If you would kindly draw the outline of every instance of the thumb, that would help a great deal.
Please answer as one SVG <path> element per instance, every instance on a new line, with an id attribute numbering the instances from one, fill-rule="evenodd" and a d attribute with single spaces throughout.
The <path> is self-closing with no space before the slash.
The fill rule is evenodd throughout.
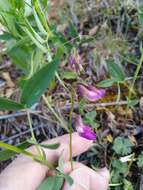
<path id="1" fill-rule="evenodd" d="M 74 167 L 75 169 L 71 172 L 69 174 L 73 179 L 74 180 L 74 184 L 71 186 L 67 183 L 64 184 L 63 190 L 90 190 L 107 190 L 108 188 L 109 177 L 109 173 L 107 169 L 106 168 L 102 169 L 97 172 L 96 172 L 93 170 L 82 164 L 78 163 L 74 163 Z M 68 170 L 67 167 L 69 166 L 66 166 L 66 170 Z"/>

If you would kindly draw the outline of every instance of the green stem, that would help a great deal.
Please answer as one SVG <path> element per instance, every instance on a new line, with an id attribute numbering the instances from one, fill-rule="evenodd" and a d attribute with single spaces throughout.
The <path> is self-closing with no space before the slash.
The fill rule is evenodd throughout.
<path id="1" fill-rule="evenodd" d="M 143 60 L 143 50 L 142 52 L 139 64 L 137 66 L 133 79 L 132 83 L 130 87 L 128 99 L 130 101 L 132 94 L 135 83 L 139 73 L 142 66 Z M 128 111 L 129 107 L 129 103 L 126 108 L 126 111 Z"/>
<path id="2" fill-rule="evenodd" d="M 55 74 L 55 75 L 57 78 L 59 82 L 64 88 L 67 92 L 68 90 L 68 89 L 65 85 L 63 81 L 60 77 L 57 71 Z"/>
<path id="3" fill-rule="evenodd" d="M 70 133 L 69 131 L 70 137 L 70 144 L 69 142 L 70 156 L 71 168 L 73 171 L 73 167 L 72 152 L 72 119 L 74 107 L 74 93 L 75 95 L 74 89 L 72 89 L 71 100 L 71 108 L 69 118 L 69 123 Z"/>
<path id="4" fill-rule="evenodd" d="M 28 121 L 29 125 L 32 138 L 32 139 L 36 144 L 37 142 L 37 141 L 33 131 L 32 123 L 30 115 L 28 108 L 26 111 L 27 113 Z M 36 145 L 35 146 L 37 150 L 37 151 L 41 157 L 44 157 L 43 153 L 40 146 L 38 144 Z"/>
<path id="5" fill-rule="evenodd" d="M 39 162 L 47 166 L 48 166 L 49 169 L 55 169 L 55 168 L 52 163 L 51 163 L 46 160 L 42 159 L 42 157 L 38 155 L 36 155 L 28 151 L 24 150 L 12 145 L 5 143 L 1 141 L 0 142 L 0 147 L 1 147 L 14 152 L 18 154 L 22 154 L 26 156 L 30 157 L 34 160 Z"/>
<path id="6" fill-rule="evenodd" d="M 25 150 L 23 150 L 15 146 L 5 143 L 1 141 L 0 142 L 0 147 L 6 149 L 17 153 L 20 154 L 20 153 L 33 158 L 34 155 L 32 153 Z"/>
<path id="7" fill-rule="evenodd" d="M 118 88 L 118 92 L 116 102 L 119 102 L 121 98 L 121 94 L 120 83 L 118 82 L 117 84 Z"/>
<path id="8" fill-rule="evenodd" d="M 19 154 L 23 154 L 30 157 L 34 160 L 40 162 L 40 163 L 45 165 L 48 166 L 49 169 L 55 169 L 55 166 L 51 163 L 45 159 L 45 155 L 42 150 L 39 144 L 38 144 L 33 131 L 31 118 L 30 115 L 29 111 L 30 110 L 26 109 L 28 120 L 29 125 L 31 133 L 32 139 L 36 144 L 35 146 L 37 150 L 38 154 L 39 155 L 36 155 L 28 151 L 24 150 L 12 145 L 10 145 L 1 141 L 0 142 L 0 147 L 10 150 Z"/>
<path id="9" fill-rule="evenodd" d="M 113 184 L 109 184 L 109 187 L 113 187 L 120 186 L 124 183 L 117 183 Z"/>
<path id="10" fill-rule="evenodd" d="M 29 111 L 28 110 L 27 108 L 26 113 L 27 111 L 27 116 L 29 125 L 32 138 L 36 143 L 37 141 L 34 134 L 33 130 L 32 123 Z"/>
<path id="11" fill-rule="evenodd" d="M 69 131 L 66 125 L 62 119 L 60 119 L 60 118 L 53 108 L 52 107 L 49 102 L 45 95 L 42 95 L 42 97 L 45 103 L 50 110 L 54 115 L 56 118 L 60 123 L 63 128 L 68 132 L 69 132 Z"/>

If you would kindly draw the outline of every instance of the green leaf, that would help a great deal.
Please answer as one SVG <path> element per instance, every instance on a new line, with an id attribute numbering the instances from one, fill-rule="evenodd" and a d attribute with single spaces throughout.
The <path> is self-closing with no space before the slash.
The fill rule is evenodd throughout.
<path id="1" fill-rule="evenodd" d="M 79 34 L 76 28 L 76 27 L 72 21 L 69 21 L 69 34 L 71 37 L 73 37 L 73 38 L 77 38 L 76 40 L 78 40 L 79 41 Z M 77 38 L 78 37 L 78 38 Z"/>
<path id="2" fill-rule="evenodd" d="M 133 100 L 129 100 L 128 98 L 128 107 L 132 107 L 138 104 L 139 102 L 139 100 L 135 99 Z"/>
<path id="3" fill-rule="evenodd" d="M 9 40 L 13 38 L 13 37 L 10 33 L 6 32 L 2 33 L 4 34 L 0 34 L 0 40 L 8 41 Z"/>
<path id="4" fill-rule="evenodd" d="M 118 137 L 114 140 L 113 149 L 117 154 L 124 155 L 126 155 L 131 153 L 132 149 L 131 149 L 133 145 L 131 143 L 129 140 L 129 139 L 122 137 Z"/>
<path id="5" fill-rule="evenodd" d="M 41 147 L 54 150 L 55 149 L 59 148 L 60 144 L 61 143 L 57 143 L 55 144 L 46 144 L 48 145 L 44 144 L 40 144 Z"/>
<path id="6" fill-rule="evenodd" d="M 125 79 L 125 75 L 121 68 L 111 59 L 107 59 L 109 60 L 106 60 L 107 66 L 111 76 L 112 76 L 112 78 L 119 82 L 122 81 L 126 80 Z"/>
<path id="7" fill-rule="evenodd" d="M 134 189 L 131 182 L 126 179 L 123 180 L 124 184 L 124 190 L 134 190 Z"/>
<path id="8" fill-rule="evenodd" d="M 15 16 L 16 16 L 14 12 L 15 11 L 8 11 L 10 12 L 3 11 L 5 12 L 1 11 L 3 12 L 0 11 L 0 19 L 3 25 L 5 25 L 10 33 L 14 36 L 17 36 L 17 31 L 15 22 L 16 18 Z"/>
<path id="9" fill-rule="evenodd" d="M 64 158 L 62 154 L 61 154 L 59 159 L 58 162 L 58 167 L 56 168 L 59 172 L 59 175 L 64 177 L 67 182 L 68 184 L 69 182 L 70 187 L 73 183 L 73 179 L 68 175 L 64 174 Z"/>
<path id="10" fill-rule="evenodd" d="M 143 26 L 143 4 L 142 0 L 138 0 L 138 15 L 141 26 Z"/>
<path id="11" fill-rule="evenodd" d="M 30 152 L 27 151 L 15 146 L 5 143 L 1 141 L 0 142 L 0 147 L 11 151 L 16 153 L 17 154 L 23 154 L 30 157 L 34 158 L 34 155 Z M 39 158 L 38 156 L 37 158 Z"/>
<path id="12" fill-rule="evenodd" d="M 97 112 L 96 111 L 93 111 L 89 112 L 85 114 L 85 118 L 88 120 L 92 120 L 93 121 L 97 115 Z"/>
<path id="13" fill-rule="evenodd" d="M 57 53 L 53 61 L 47 65 L 42 68 L 32 76 L 29 80 L 25 82 L 22 93 L 21 102 L 25 104 L 29 107 L 30 107 L 35 103 L 36 103 L 42 94 L 44 93 L 54 76 L 56 71 L 57 70 L 60 63 L 60 59 L 62 54 L 62 50 L 60 49 L 58 49 Z"/>
<path id="14" fill-rule="evenodd" d="M 93 129 L 97 129 L 99 126 L 99 125 L 95 120 L 95 116 L 96 118 L 97 112 L 96 111 L 92 111 L 90 112 L 89 112 L 85 114 L 84 123 L 89 125 L 92 126 Z"/>
<path id="15" fill-rule="evenodd" d="M 17 48 L 16 46 L 14 47 L 10 49 L 12 50 L 8 51 L 8 55 L 12 58 L 13 63 L 19 68 L 21 69 L 25 72 L 29 71 L 28 70 L 28 65 L 30 65 L 31 57 L 31 52 L 30 48 L 26 47 L 23 46 L 23 47 L 18 46 Z"/>
<path id="16" fill-rule="evenodd" d="M 31 1 L 34 8 L 35 8 L 35 13 L 36 11 L 38 18 L 39 16 L 39 21 L 40 21 L 42 26 L 44 27 L 48 34 L 51 34 L 51 31 L 49 29 L 46 18 L 44 14 L 44 11 L 43 11 L 41 6 L 38 0 L 33 0 Z"/>
<path id="17" fill-rule="evenodd" d="M 49 2 L 46 0 L 42 0 L 42 3 L 45 8 Z"/>
<path id="18" fill-rule="evenodd" d="M 35 19 L 36 22 L 39 29 L 39 31 L 42 31 L 40 32 L 44 34 L 42 35 L 47 35 L 47 33 L 42 24 L 36 11 L 34 8 L 34 6 L 31 8 L 33 8 L 33 12 Z"/>
<path id="19" fill-rule="evenodd" d="M 65 71 L 63 74 L 63 78 L 68 80 L 69 79 L 76 79 L 77 77 L 77 73 L 70 71 Z"/>
<path id="20" fill-rule="evenodd" d="M 59 148 L 60 144 L 61 143 L 49 144 L 39 144 L 34 141 L 30 139 L 28 140 L 27 141 L 27 142 L 33 145 L 38 145 L 44 148 L 50 149 L 54 149 L 52 150 Z"/>
<path id="21" fill-rule="evenodd" d="M 65 174 L 63 175 L 65 179 L 70 186 L 72 186 L 74 182 L 71 176 Z"/>
<path id="22" fill-rule="evenodd" d="M 86 114 L 84 112 L 84 108 L 86 101 L 85 103 L 85 99 L 81 99 L 79 102 L 79 113 L 82 115 Z"/>
<path id="23" fill-rule="evenodd" d="M 38 41 L 41 45 L 42 44 L 46 41 L 41 37 L 42 36 L 38 34 L 38 33 L 33 27 L 27 18 L 23 17 L 25 18 L 23 18 L 25 22 L 25 26 L 23 27 L 24 31 L 28 34 L 30 38 L 33 39 L 33 37 L 36 41 L 37 39 L 37 43 Z M 30 32 L 30 36 L 29 34 Z M 28 30 L 28 33 L 27 32 Z"/>
<path id="24" fill-rule="evenodd" d="M 71 43 L 67 40 L 66 40 L 64 36 L 63 37 L 60 33 L 56 33 L 55 31 L 55 35 L 53 35 L 50 39 L 53 44 L 57 44 L 60 48 L 61 45 L 63 45 L 67 48 L 64 49 L 68 52 L 72 51 L 71 50 L 74 46 L 75 45 Z"/>
<path id="25" fill-rule="evenodd" d="M 0 98 L 0 110 L 6 110 L 13 111 L 17 110 L 24 109 L 24 105 L 21 104 L 11 100 L 3 98 Z"/>
<path id="26" fill-rule="evenodd" d="M 127 163 L 123 163 L 119 160 L 113 160 L 112 165 L 112 166 L 114 169 L 114 171 L 120 174 L 124 174 L 128 172 L 128 167 Z"/>
<path id="27" fill-rule="evenodd" d="M 93 37 L 89 37 L 85 38 L 86 37 L 82 38 L 79 44 L 82 45 L 82 44 L 89 43 L 95 41 L 95 38 Z"/>
<path id="28" fill-rule="evenodd" d="M 62 154 L 61 153 L 58 163 L 57 171 L 58 170 L 62 173 L 64 173 L 64 158 Z"/>
<path id="29" fill-rule="evenodd" d="M 117 82 L 115 79 L 106 79 L 108 80 L 104 80 L 98 83 L 97 86 L 100 87 L 105 88 L 113 86 L 114 83 Z"/>
<path id="30" fill-rule="evenodd" d="M 0 0 L 0 10 L 4 10 L 7 11 L 11 8 L 11 4 L 10 4 L 9 0 L 4 0 L 6 1 Z"/>
<path id="31" fill-rule="evenodd" d="M 14 152 L 10 150 L 3 150 L 1 151 L 0 152 L 0 161 L 5 161 L 11 158 L 17 154 L 17 153 Z M 15 147 L 17 147 L 24 150 L 25 149 L 30 145 L 28 142 L 24 142 L 22 143 L 17 146 Z"/>
<path id="32" fill-rule="evenodd" d="M 36 37 L 37 37 L 38 38 L 38 34 L 35 32 L 33 32 L 33 34 L 25 27 L 22 27 L 23 31 L 29 36 L 29 39 L 30 37 L 33 42 L 33 44 L 34 42 L 36 46 L 40 49 L 42 49 L 40 50 L 44 52 L 45 54 L 47 50 L 45 46 L 41 45 L 43 44 L 39 42 L 37 38 L 36 40 Z M 35 35 L 37 36 L 35 37 L 34 34 Z M 39 38 L 40 40 L 40 35 Z M 34 31 L 34 30 L 33 29 L 33 31 Z"/>
<path id="33" fill-rule="evenodd" d="M 12 0 L 14 1 L 11 1 L 12 8 L 15 9 L 24 9 L 24 0 L 19 0 L 21 1 L 17 0 Z"/>
<path id="34" fill-rule="evenodd" d="M 64 180 L 65 179 L 61 176 L 51 176 L 53 177 L 48 177 L 38 188 L 38 190 L 48 190 L 46 189 L 51 190 L 61 190 Z"/>

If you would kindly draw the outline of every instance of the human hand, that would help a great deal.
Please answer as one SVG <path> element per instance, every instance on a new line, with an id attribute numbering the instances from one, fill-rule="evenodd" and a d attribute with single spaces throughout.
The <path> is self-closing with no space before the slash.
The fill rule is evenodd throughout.
<path id="1" fill-rule="evenodd" d="M 56 162 L 61 154 L 62 153 L 64 158 L 65 164 L 64 168 L 66 173 L 70 175 L 74 179 L 74 183 L 71 187 L 65 182 L 64 187 L 63 185 L 63 190 L 107 190 L 108 186 L 109 177 L 109 173 L 107 169 L 102 169 L 97 172 L 80 163 L 74 162 L 74 171 L 71 171 L 70 163 L 68 162 L 69 158 L 69 135 L 65 135 L 60 137 L 59 137 L 43 142 L 46 144 L 60 143 L 60 147 L 55 150 L 44 149 L 46 156 L 47 160 L 53 163 Z M 0 174 L 0 190 L 35 190 L 47 176 L 50 170 L 45 166 L 39 163 L 34 161 L 30 158 L 22 155 L 20 155 Z M 87 140 L 81 137 L 77 133 L 73 133 L 72 147 L 73 151 L 73 156 L 76 156 L 84 152 L 92 146 L 92 141 Z M 34 153 L 36 152 L 34 145 L 28 149 L 28 150 Z"/>

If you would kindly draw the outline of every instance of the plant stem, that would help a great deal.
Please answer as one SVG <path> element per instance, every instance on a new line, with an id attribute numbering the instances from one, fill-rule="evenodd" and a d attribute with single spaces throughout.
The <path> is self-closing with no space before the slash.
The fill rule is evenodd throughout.
<path id="1" fill-rule="evenodd" d="M 33 131 L 32 123 L 29 111 L 27 108 L 26 112 L 27 112 L 28 121 L 29 125 L 32 138 L 32 139 L 36 144 L 37 142 L 37 141 Z M 43 157 L 43 153 L 39 145 L 35 145 L 36 148 L 40 156 Z"/>
<path id="2" fill-rule="evenodd" d="M 120 186 L 124 183 L 114 183 L 116 184 L 113 183 L 108 185 L 110 186 L 108 187 L 113 187 Z"/>
<path id="3" fill-rule="evenodd" d="M 17 153 L 20 154 L 20 153 L 33 158 L 33 154 L 31 152 L 24 150 L 21 149 L 13 145 L 8 144 L 1 141 L 0 142 L 0 147 L 6 149 Z"/>
<path id="4" fill-rule="evenodd" d="M 130 171 L 130 169 L 134 161 L 135 157 L 135 153 L 134 152 L 130 162 L 128 166 L 128 170 L 125 175 L 126 178 L 127 176 Z"/>
<path id="5" fill-rule="evenodd" d="M 64 83 L 60 77 L 57 71 L 55 74 L 55 75 L 57 78 L 59 82 L 64 88 L 67 92 L 68 90 Z"/>
<path id="6" fill-rule="evenodd" d="M 70 156 L 71 168 L 73 171 L 73 167 L 72 152 L 72 118 L 74 107 L 74 92 L 75 94 L 74 89 L 72 89 L 71 98 L 71 108 L 69 118 L 69 123 L 70 133 L 69 131 L 70 137 L 70 144 L 69 142 Z"/>
<path id="7" fill-rule="evenodd" d="M 30 115 L 28 108 L 26 111 L 27 113 L 28 121 L 31 133 L 32 139 L 36 142 L 37 142 L 33 131 L 32 123 Z"/>
<path id="8" fill-rule="evenodd" d="M 32 123 L 29 110 L 27 108 L 26 112 L 27 110 L 27 115 L 30 129 L 32 138 L 32 141 L 33 139 L 36 144 L 35 146 L 37 150 L 37 153 L 38 151 L 39 155 L 34 155 L 33 159 L 36 161 L 38 161 L 43 164 L 47 166 L 51 169 L 54 169 L 55 168 L 53 164 L 49 162 L 47 162 L 49 161 L 45 159 L 45 155 L 42 149 L 38 143 L 34 134 L 32 126 Z"/>
<path id="9" fill-rule="evenodd" d="M 143 49 L 142 52 L 139 64 L 137 66 L 135 73 L 133 77 L 133 80 L 130 87 L 129 92 L 128 101 L 130 101 L 132 94 L 135 83 L 141 68 L 143 61 Z M 129 104 L 127 104 L 126 110 L 127 112 L 129 108 Z"/>
<path id="10" fill-rule="evenodd" d="M 62 119 L 60 119 L 60 118 L 53 108 L 52 107 L 49 102 L 45 95 L 42 95 L 42 97 L 47 106 L 54 115 L 56 118 L 60 123 L 63 128 L 68 132 L 69 132 L 69 131 L 66 125 Z"/>
<path id="11" fill-rule="evenodd" d="M 15 146 L 5 143 L 1 141 L 0 142 L 0 147 L 1 147 L 14 152 L 20 154 L 22 154 L 26 156 L 30 157 L 34 160 L 39 162 L 47 166 L 48 166 L 49 169 L 55 169 L 54 165 L 46 160 L 42 159 L 42 157 L 38 155 L 36 155 L 26 150 L 24 150 Z"/>

